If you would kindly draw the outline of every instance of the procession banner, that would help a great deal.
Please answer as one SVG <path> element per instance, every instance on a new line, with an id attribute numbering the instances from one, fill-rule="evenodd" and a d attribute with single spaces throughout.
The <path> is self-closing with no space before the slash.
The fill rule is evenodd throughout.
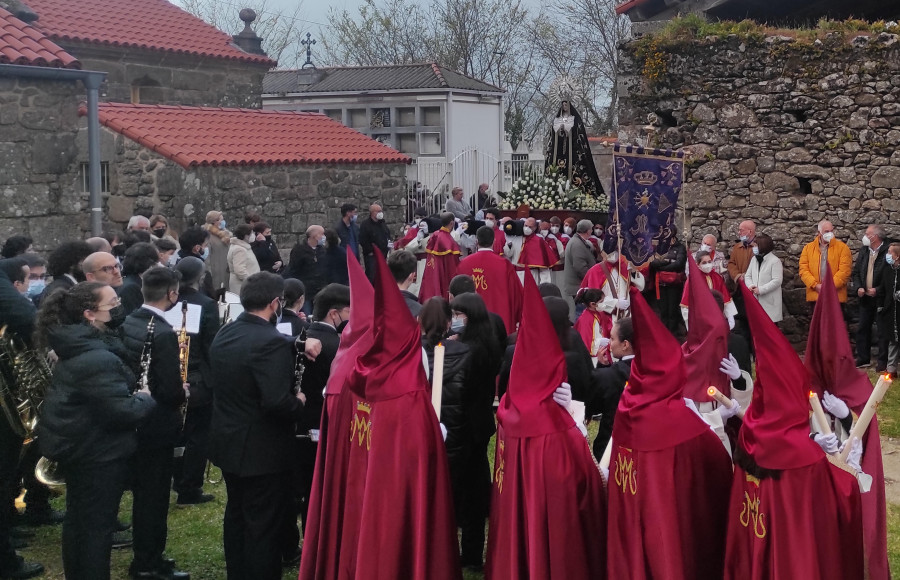
<path id="1" fill-rule="evenodd" d="M 675 212 L 684 177 L 683 151 L 675 152 L 616 145 L 613 153 L 614 169 L 613 193 L 610 197 L 610 207 L 604 247 L 606 253 L 620 248 L 623 257 L 636 266 L 640 266 L 667 253 L 674 240 Z"/>

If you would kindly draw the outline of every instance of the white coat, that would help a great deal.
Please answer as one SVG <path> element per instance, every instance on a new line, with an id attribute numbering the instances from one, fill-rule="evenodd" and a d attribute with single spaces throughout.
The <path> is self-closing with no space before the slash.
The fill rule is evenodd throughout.
<path id="1" fill-rule="evenodd" d="M 756 257 L 751 258 L 745 277 L 745 282 L 749 288 L 756 286 L 759 290 L 758 299 L 761 305 L 774 323 L 782 320 L 782 291 L 783 269 L 781 260 L 771 252 L 765 255 L 761 265 Z"/>

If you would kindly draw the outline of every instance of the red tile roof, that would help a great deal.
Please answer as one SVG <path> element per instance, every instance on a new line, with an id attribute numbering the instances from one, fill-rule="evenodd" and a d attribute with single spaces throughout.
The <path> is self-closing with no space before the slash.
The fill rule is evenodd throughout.
<path id="1" fill-rule="evenodd" d="M 186 54 L 264 64 L 272 67 L 275 62 L 263 56 L 246 53 L 234 45 L 231 36 L 202 21 L 165 0 L 27 0 L 28 6 L 40 16 L 34 25 L 56 41 L 76 41 L 110 46 L 139 48 L 147 50 Z"/>
<path id="2" fill-rule="evenodd" d="M 409 157 L 321 114 L 241 109 L 100 103 L 99 119 L 103 125 L 187 168 L 198 166 L 318 164 L 323 163 L 410 163 Z"/>
<path id="3" fill-rule="evenodd" d="M 0 64 L 9 64 L 77 69 L 81 68 L 79 61 L 47 38 L 42 32 L 20 20 L 4 9 L 0 7 Z"/>

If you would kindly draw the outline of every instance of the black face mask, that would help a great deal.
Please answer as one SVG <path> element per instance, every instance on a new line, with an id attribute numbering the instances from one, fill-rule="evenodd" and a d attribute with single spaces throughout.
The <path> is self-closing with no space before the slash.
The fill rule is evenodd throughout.
<path id="1" fill-rule="evenodd" d="M 117 329 L 123 324 L 126 318 L 125 308 L 121 304 L 109 310 L 110 316 L 111 317 L 109 321 L 104 323 L 107 329 Z"/>
<path id="2" fill-rule="evenodd" d="M 343 332 L 344 328 L 345 329 L 349 322 L 349 320 L 343 320 L 336 328 L 336 329 L 339 334 Z"/>
<path id="3" fill-rule="evenodd" d="M 266 235 L 265 237 L 265 241 L 267 242 L 271 242 L 272 240 L 272 235 Z"/>
<path id="4" fill-rule="evenodd" d="M 158 238 L 161 238 L 166 234 L 167 228 L 158 228 L 153 230 L 152 229 L 152 233 Z"/>

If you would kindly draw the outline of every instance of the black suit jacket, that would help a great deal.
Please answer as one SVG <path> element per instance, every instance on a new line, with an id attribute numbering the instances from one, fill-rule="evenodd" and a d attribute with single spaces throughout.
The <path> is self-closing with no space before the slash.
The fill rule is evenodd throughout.
<path id="1" fill-rule="evenodd" d="M 331 366 L 340 345 L 340 334 L 330 325 L 319 322 L 314 322 L 307 328 L 307 337 L 319 339 L 322 343 L 322 350 L 315 360 L 306 362 L 301 388 L 307 399 L 305 407 L 297 430 L 302 433 L 312 429 L 319 429 L 324 401 L 323 391 L 326 386 L 330 373 Z"/>
<path id="2" fill-rule="evenodd" d="M 129 315 L 142 306 L 143 302 L 142 285 L 142 281 L 139 275 L 135 274 L 131 274 L 124 277 L 122 285 L 115 289 L 120 299 L 125 310 L 126 315 Z"/>
<path id="3" fill-rule="evenodd" d="M 292 468 L 290 458 L 295 438 L 296 421 L 301 417 L 303 405 L 292 392 L 294 360 L 293 341 L 278 332 L 273 325 L 257 316 L 244 312 L 234 321 L 221 329 L 214 340 L 211 349 L 211 359 L 213 394 L 213 411 L 211 431 L 210 459 L 225 472 L 243 477 L 248 477 L 287 472 Z"/>
<path id="4" fill-rule="evenodd" d="M 157 404 L 137 431 L 139 447 L 154 448 L 174 446 L 181 428 L 180 406 L 185 400 L 179 368 L 179 346 L 175 332 L 165 319 L 144 308 L 139 308 L 126 318 L 123 328 L 123 339 L 127 352 L 129 366 L 137 379 L 141 376 L 141 355 L 147 335 L 147 327 L 152 317 L 155 323 L 149 374 L 149 386 L 152 395 Z"/>
<path id="5" fill-rule="evenodd" d="M 585 401 L 586 408 L 585 413 L 588 418 L 600 414 L 597 436 L 592 446 L 594 454 L 599 462 L 612 435 L 615 413 L 626 383 L 630 376 L 632 358 L 624 361 L 620 360 L 608 367 L 598 367 L 592 371 L 592 388 Z"/>
<path id="6" fill-rule="evenodd" d="M 876 297 L 864 296 L 859 298 L 860 304 L 868 307 L 875 308 L 882 285 L 883 274 L 887 265 L 884 259 L 889 244 L 883 241 L 878 250 L 873 267 L 873 283 L 872 288 L 876 289 Z M 866 280 L 866 275 L 870 258 L 870 252 L 869 248 L 861 247 L 858 253 L 851 276 L 851 290 L 855 292 L 859 288 L 867 289 L 865 284 Z"/>
<path id="7" fill-rule="evenodd" d="M 199 334 L 188 334 L 191 338 L 189 355 L 188 378 L 190 394 L 189 405 L 192 408 L 209 405 L 212 401 L 210 357 L 210 351 L 212 343 L 221 326 L 218 307 L 218 303 L 201 292 L 192 288 L 185 287 L 180 289 L 179 299 L 201 307 L 201 314 Z M 175 308 L 181 309 L 180 303 Z M 176 333 L 181 329 L 175 328 Z"/>

